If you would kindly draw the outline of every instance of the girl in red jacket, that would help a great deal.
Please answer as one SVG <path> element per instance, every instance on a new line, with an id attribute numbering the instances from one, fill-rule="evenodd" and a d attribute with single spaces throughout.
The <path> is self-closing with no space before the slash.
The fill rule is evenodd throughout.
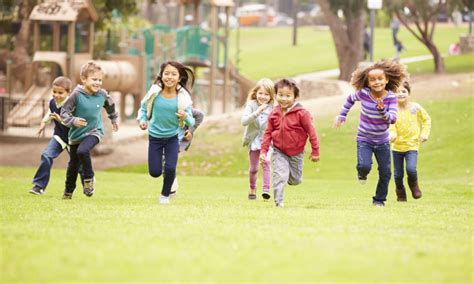
<path id="1" fill-rule="evenodd" d="M 264 162 L 271 143 L 273 146 L 272 164 L 273 172 L 272 178 L 275 203 L 277 207 L 283 207 L 283 196 L 285 184 L 296 185 L 301 183 L 302 179 L 302 174 L 305 144 L 307 139 L 309 138 L 312 150 L 309 157 L 311 161 L 316 162 L 320 160 L 319 147 L 319 141 L 315 129 L 312 124 L 311 114 L 295 101 L 299 96 L 299 89 L 293 81 L 286 79 L 282 79 L 275 84 L 275 88 L 276 98 L 278 105 L 269 116 L 267 127 L 264 134 L 261 150 L 260 161 Z"/>

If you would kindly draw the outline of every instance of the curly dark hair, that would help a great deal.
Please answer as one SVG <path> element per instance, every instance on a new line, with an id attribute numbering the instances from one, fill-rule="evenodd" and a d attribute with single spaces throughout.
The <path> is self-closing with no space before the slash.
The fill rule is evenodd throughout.
<path id="1" fill-rule="evenodd" d="M 368 86 L 368 73 L 373 70 L 378 69 L 384 72 L 388 82 L 385 89 L 391 91 L 396 92 L 398 88 L 404 81 L 408 80 L 409 76 L 407 72 L 406 67 L 397 60 L 383 59 L 367 67 L 360 67 L 355 70 L 352 74 L 351 80 L 351 84 L 356 90 L 360 90 Z"/>
<path id="2" fill-rule="evenodd" d="M 162 63 L 160 67 L 160 71 L 155 80 L 154 83 L 159 85 L 162 89 L 163 87 L 163 83 L 162 78 L 165 67 L 169 65 L 174 67 L 178 70 L 179 76 L 179 80 L 178 85 L 184 88 L 189 94 L 190 92 L 189 88 L 190 89 L 194 86 L 195 77 L 194 73 L 192 69 L 176 61 L 169 61 Z"/>

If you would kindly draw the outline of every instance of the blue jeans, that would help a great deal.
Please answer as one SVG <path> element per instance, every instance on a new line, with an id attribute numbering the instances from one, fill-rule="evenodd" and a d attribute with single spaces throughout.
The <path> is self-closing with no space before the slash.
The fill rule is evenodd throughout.
<path id="1" fill-rule="evenodd" d="M 73 193 L 75 189 L 76 185 L 77 176 L 81 165 L 82 165 L 82 174 L 84 179 L 90 179 L 94 177 L 94 172 L 92 166 L 90 151 L 99 143 L 99 138 L 93 135 L 85 137 L 79 144 L 70 145 L 70 159 L 69 161 L 66 175 L 65 190 L 66 193 Z"/>
<path id="2" fill-rule="evenodd" d="M 149 170 L 149 174 L 153 177 L 159 177 L 163 172 L 163 184 L 161 194 L 164 196 L 170 196 L 171 188 L 175 178 L 176 174 L 177 161 L 178 159 L 179 143 L 178 136 L 176 135 L 169 138 L 156 138 L 149 136 L 148 163 Z M 163 169 L 163 157 L 165 161 L 164 164 L 164 172 Z"/>
<path id="3" fill-rule="evenodd" d="M 409 151 L 405 152 L 392 151 L 394 166 L 394 175 L 395 183 L 397 188 L 403 188 L 404 168 L 404 162 L 406 159 L 406 170 L 409 183 L 410 182 L 414 182 L 418 180 L 417 175 L 417 163 L 418 151 L 414 150 Z"/>
<path id="4" fill-rule="evenodd" d="M 379 178 L 376 189 L 376 193 L 373 197 L 373 202 L 385 202 L 388 191 L 388 187 L 391 176 L 391 170 L 390 147 L 389 143 L 385 143 L 380 145 L 372 145 L 366 142 L 358 141 L 357 144 L 357 170 L 359 176 L 366 177 L 369 173 L 371 169 L 372 163 L 372 154 L 374 154 L 378 164 Z"/>
<path id="5" fill-rule="evenodd" d="M 41 155 L 40 164 L 33 179 L 33 184 L 34 184 L 44 189 L 46 188 L 48 184 L 50 179 L 51 169 L 53 164 L 53 160 L 59 156 L 64 150 L 60 144 L 53 137 L 49 142 L 46 147 L 43 151 Z"/>

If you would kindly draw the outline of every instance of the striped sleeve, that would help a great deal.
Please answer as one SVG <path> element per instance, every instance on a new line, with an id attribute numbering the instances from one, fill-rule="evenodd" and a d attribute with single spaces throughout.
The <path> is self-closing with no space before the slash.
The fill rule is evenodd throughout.
<path id="1" fill-rule="evenodd" d="M 356 101 L 360 101 L 359 92 L 355 92 L 357 93 L 351 94 L 347 97 L 346 101 L 342 107 L 339 115 L 338 116 L 338 120 L 341 121 L 345 121 L 347 116 L 347 115 L 352 107 L 355 103 Z"/>

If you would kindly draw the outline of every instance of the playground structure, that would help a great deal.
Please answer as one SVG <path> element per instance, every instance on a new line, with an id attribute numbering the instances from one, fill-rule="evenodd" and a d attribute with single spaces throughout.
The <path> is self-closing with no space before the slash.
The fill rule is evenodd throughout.
<path id="1" fill-rule="evenodd" d="M 228 59 L 228 21 L 226 24 L 224 36 L 218 36 L 218 8 L 224 8 L 228 17 L 233 4 L 232 0 L 211 0 L 207 2 L 211 8 L 211 31 L 204 30 L 197 26 L 185 26 L 175 29 L 158 26 L 143 30 L 133 38 L 121 38 L 120 54 L 108 54 L 107 60 L 95 60 L 104 70 L 103 88 L 110 92 L 120 92 L 120 116 L 125 119 L 126 97 L 130 95 L 133 99 L 133 112 L 127 116 L 133 118 L 139 107 L 140 100 L 154 80 L 161 64 L 167 60 L 176 60 L 197 70 L 197 68 L 208 68 L 207 80 L 198 78 L 196 86 L 193 90 L 193 100 L 197 106 L 210 114 L 217 113 L 214 105 L 218 86 L 222 86 L 220 94 L 223 112 L 230 108 L 227 104 L 232 92 L 240 88 L 241 98 L 254 83 L 240 75 Z M 50 99 L 52 78 L 61 75 L 71 78 L 74 84 L 80 83 L 79 72 L 80 68 L 85 62 L 92 60 L 94 35 L 94 23 L 98 17 L 91 0 L 60 1 L 52 0 L 36 5 L 30 16 L 33 26 L 33 58 L 30 68 L 32 75 L 25 85 L 26 92 L 19 102 L 9 111 L 8 125 L 29 126 L 40 123 L 42 109 L 37 107 L 37 102 Z M 52 50 L 40 50 L 41 29 L 39 25 L 52 25 Z M 195 7 L 202 1 L 192 1 L 180 0 L 180 23 L 186 6 L 194 3 Z M 46 64 L 50 66 L 45 72 L 41 67 Z M 233 85 L 229 87 L 231 80 Z"/>

